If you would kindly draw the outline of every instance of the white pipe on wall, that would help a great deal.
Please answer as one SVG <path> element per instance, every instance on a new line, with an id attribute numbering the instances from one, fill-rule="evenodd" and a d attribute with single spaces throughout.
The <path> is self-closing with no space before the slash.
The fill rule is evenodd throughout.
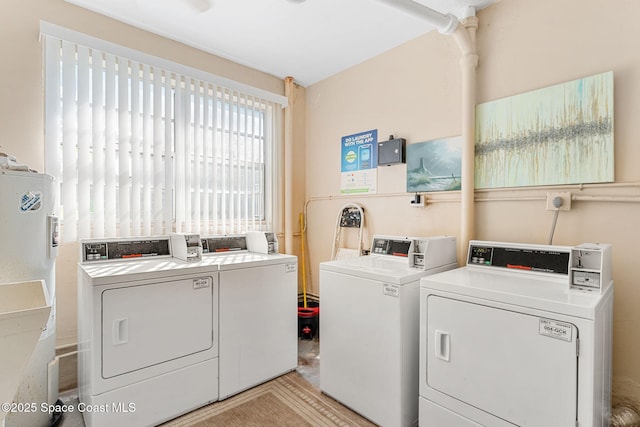
<path id="1" fill-rule="evenodd" d="M 285 95 L 289 101 L 284 112 L 285 116 L 284 123 L 285 130 L 284 135 L 284 195 L 284 211 L 285 245 L 285 253 L 289 254 L 293 254 L 293 214 L 292 210 L 293 190 L 293 178 L 292 174 L 293 170 L 293 112 L 292 114 L 293 104 L 294 77 L 289 76 L 285 78 Z"/>
<path id="2" fill-rule="evenodd" d="M 463 262 L 466 258 L 466 252 L 468 244 L 475 234 L 475 221 L 474 196 L 475 184 L 474 180 L 475 172 L 475 119 L 476 87 L 476 70 L 478 62 L 478 56 L 476 52 L 476 41 L 475 36 L 478 24 L 477 17 L 471 16 L 459 23 L 452 35 L 461 51 L 462 56 L 460 60 L 462 79 L 462 103 L 461 134 L 462 142 L 461 165 L 461 222 L 460 237 L 458 241 L 458 261 Z"/>
<path id="3" fill-rule="evenodd" d="M 476 50 L 476 31 L 479 24 L 473 8 L 469 7 L 467 11 L 468 15 L 462 22 L 450 14 L 444 14 L 412 0 L 377 0 L 397 9 L 416 17 L 423 19 L 435 27 L 440 33 L 452 35 L 461 51 L 462 56 L 460 62 L 462 74 L 462 127 L 461 131 L 462 143 L 461 214 L 461 224 L 460 237 L 458 241 L 458 260 L 465 260 L 468 242 L 474 237 L 474 193 L 475 185 L 474 180 L 475 170 L 474 166 L 475 148 L 475 114 L 476 70 L 478 62 L 478 56 Z"/>

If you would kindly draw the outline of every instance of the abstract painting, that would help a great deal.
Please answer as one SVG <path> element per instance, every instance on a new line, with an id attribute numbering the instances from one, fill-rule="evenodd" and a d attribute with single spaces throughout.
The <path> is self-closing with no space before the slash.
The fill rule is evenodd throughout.
<path id="1" fill-rule="evenodd" d="M 461 136 L 434 140 L 407 145 L 406 157 L 407 161 L 407 192 L 427 192 L 461 190 Z"/>
<path id="2" fill-rule="evenodd" d="M 600 74 L 481 104 L 476 107 L 475 188 L 489 188 L 610 182 L 614 181 L 613 112 L 613 71 Z"/>

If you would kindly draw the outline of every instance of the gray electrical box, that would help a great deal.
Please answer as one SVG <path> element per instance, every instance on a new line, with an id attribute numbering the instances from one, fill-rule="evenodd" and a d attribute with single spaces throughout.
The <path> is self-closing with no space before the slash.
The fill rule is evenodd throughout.
<path id="1" fill-rule="evenodd" d="M 391 165 L 405 163 L 405 150 L 406 140 L 403 138 L 391 138 L 388 141 L 378 142 L 378 166 L 389 166 Z"/>

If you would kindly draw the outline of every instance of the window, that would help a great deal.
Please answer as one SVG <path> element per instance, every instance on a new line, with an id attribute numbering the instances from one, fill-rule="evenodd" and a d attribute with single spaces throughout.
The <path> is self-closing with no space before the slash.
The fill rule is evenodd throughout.
<path id="1" fill-rule="evenodd" d="M 59 209 L 63 242 L 92 237 L 111 237 L 166 234 L 172 232 L 197 232 L 204 235 L 240 233 L 249 230 L 272 230 L 278 175 L 277 171 L 282 107 L 285 103 L 276 95 L 270 97 L 246 87 L 220 84 L 214 76 L 174 64 L 151 57 L 121 48 L 132 55 L 91 47 L 91 43 L 72 42 L 52 35 L 45 35 L 46 118 L 46 172 L 54 176 L 60 186 Z M 143 55 L 143 60 L 130 58 Z"/>

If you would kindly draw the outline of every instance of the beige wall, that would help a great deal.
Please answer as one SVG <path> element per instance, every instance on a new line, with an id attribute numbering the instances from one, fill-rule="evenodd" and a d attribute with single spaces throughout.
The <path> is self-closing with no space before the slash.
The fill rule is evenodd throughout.
<path id="1" fill-rule="evenodd" d="M 18 160 L 40 171 L 44 169 L 43 106 L 42 47 L 38 39 L 40 19 L 135 49 L 279 94 L 284 96 L 284 82 L 280 79 L 132 27 L 72 5 L 61 0 L 4 0 L 2 4 L 3 12 L 0 17 L 0 55 L 3 59 L 0 71 L 0 122 L 0 151 L 16 155 Z M 59 255 L 56 263 L 57 309 L 57 342 L 59 346 L 71 345 L 77 342 L 76 313 L 76 270 L 78 249 L 76 244 L 63 244 L 59 249 Z"/>
<path id="2" fill-rule="evenodd" d="M 405 165 L 378 169 L 378 193 L 376 197 L 340 198 L 340 137 L 375 128 L 381 140 L 391 133 L 412 143 L 461 134 L 461 106 L 459 53 L 453 39 L 436 33 L 430 33 L 384 54 L 307 88 L 306 196 L 308 201 L 308 239 L 311 249 L 312 291 L 318 293 L 318 263 L 330 257 L 336 216 L 340 207 L 348 201 L 357 201 L 365 207 L 369 238 L 373 233 L 407 235 L 460 234 L 459 194 L 455 193 L 429 196 L 434 203 L 423 209 L 409 207 L 410 194 L 405 194 Z M 640 52 L 633 47 L 640 34 L 636 21 L 638 6 L 635 0 L 535 0 L 504 0 L 479 13 L 477 92 L 479 103 L 610 70 L 615 72 L 615 183 L 634 183 L 627 187 L 599 186 L 580 188 L 576 186 L 565 188 L 581 196 L 640 196 L 640 168 L 636 167 L 640 154 Z M 559 215 L 554 243 L 571 245 L 586 242 L 607 242 L 613 244 L 615 291 L 614 338 L 614 392 L 640 400 L 640 292 L 636 271 L 637 243 L 640 239 L 640 203 L 575 201 L 571 211 Z M 476 192 L 475 238 L 481 239 L 538 243 L 547 243 L 553 214 L 545 210 L 546 187 Z"/>

